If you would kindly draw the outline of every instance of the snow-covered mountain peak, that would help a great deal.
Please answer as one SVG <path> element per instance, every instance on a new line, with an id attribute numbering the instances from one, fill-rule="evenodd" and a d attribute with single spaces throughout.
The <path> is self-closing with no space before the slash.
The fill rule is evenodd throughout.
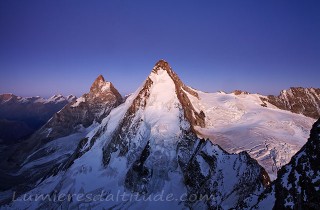
<path id="1" fill-rule="evenodd" d="M 123 118 L 120 124 L 122 128 L 120 132 L 116 132 L 118 137 L 125 138 L 129 136 L 135 136 L 137 131 L 141 135 L 147 135 L 153 138 L 159 146 L 164 142 L 157 142 L 157 139 L 163 139 L 170 140 L 177 139 L 177 136 L 181 135 L 181 129 L 189 130 L 190 126 L 183 116 L 183 106 L 180 102 L 176 92 L 176 86 L 175 82 L 170 75 L 168 71 L 160 67 L 157 71 L 152 71 L 143 84 L 135 93 L 129 96 L 125 103 L 124 107 L 119 107 L 119 110 L 115 110 L 116 113 L 122 109 L 128 109 L 123 111 Z M 150 130 L 150 133 L 144 134 L 145 130 Z"/>
<path id="2" fill-rule="evenodd" d="M 47 123 L 16 151 L 29 150 L 26 154 L 13 153 L 17 160 L 11 158 L 7 165 L 22 165 L 12 171 L 16 174 L 20 173 L 20 183 L 13 183 L 5 193 L 0 192 L 0 197 L 12 197 L 11 192 L 20 197 L 4 207 L 15 209 L 187 209 L 249 209 L 258 202 L 258 198 L 271 183 L 268 172 L 275 173 L 281 166 L 289 161 L 294 152 L 300 148 L 312 119 L 304 116 L 281 110 L 267 101 L 267 97 L 242 91 L 211 93 L 205 93 L 186 86 L 165 60 L 159 60 L 141 87 L 123 101 L 117 90 L 100 75 L 91 86 L 90 91 L 66 106 L 52 117 Z M 307 187 L 306 195 L 309 201 L 319 202 L 319 175 L 320 122 L 313 127 L 312 139 L 290 163 L 275 182 L 286 182 L 285 186 L 293 196 L 280 197 L 281 201 L 289 200 L 296 195 L 295 186 Z M 102 200 L 88 200 L 73 199 L 66 201 L 53 202 L 46 200 L 19 202 L 26 191 L 28 195 L 64 194 L 71 195 L 100 195 L 107 200 L 108 195 L 127 194 L 138 198 L 128 202 L 114 200 L 106 202 Z M 145 202 L 140 199 L 146 196 L 152 198 L 159 195 L 173 195 L 175 199 L 169 202 Z M 281 188 L 271 195 L 284 192 Z M 260 166 L 257 161 L 267 167 L 267 171 Z M 201 200 L 202 196 L 209 195 L 208 199 Z M 179 200 L 184 195 L 187 200 Z M 297 180 L 291 179 L 298 174 Z M 208 137 L 211 141 L 203 139 Z"/>
<path id="3" fill-rule="evenodd" d="M 45 201 L 37 203 L 23 203 L 24 207 L 30 208 L 34 207 L 38 208 L 57 209 L 62 206 L 67 209 L 75 209 L 85 205 L 87 209 L 95 206 L 96 209 L 163 209 L 165 205 L 169 209 L 184 209 L 235 208 L 239 209 L 245 204 L 243 200 L 251 194 L 259 194 L 270 182 L 268 175 L 259 164 L 244 152 L 237 154 L 229 154 L 211 142 L 198 138 L 196 129 L 205 125 L 203 107 L 194 105 L 191 100 L 200 100 L 201 93 L 185 85 L 173 71 L 167 62 L 161 60 L 156 65 L 142 86 L 134 93 L 128 97 L 124 103 L 118 106 L 117 96 L 109 92 L 100 92 L 105 83 L 101 76 L 93 83 L 94 90 L 82 96 L 75 102 L 66 106 L 46 124 L 40 134 L 45 134 L 46 139 L 59 139 L 64 142 L 71 137 L 65 135 L 79 133 L 78 124 L 88 129 L 94 120 L 102 124 L 91 126 L 91 131 L 83 138 L 77 137 L 79 144 L 68 157 L 59 159 L 52 170 L 49 163 L 40 169 L 36 168 L 38 178 L 43 178 L 29 193 L 38 192 L 65 192 L 73 194 L 97 192 L 102 189 L 110 194 L 123 193 L 133 193 L 139 196 L 145 195 L 149 196 L 173 194 L 177 198 L 184 195 L 188 198 L 194 195 L 214 195 L 206 201 L 199 200 L 183 201 L 176 199 L 171 202 L 158 203 L 154 202 L 132 202 L 128 203 L 119 201 L 109 202 L 84 203 L 83 201 L 73 200 L 68 203 L 52 203 Z M 25 165 L 36 165 L 36 157 L 43 157 L 42 151 L 49 161 L 56 157 L 46 149 L 38 149 Z M 18 208 L 21 203 L 15 201 L 11 207 Z M 57 149 L 55 154 L 60 157 L 61 151 Z M 52 179 L 51 186 L 46 185 Z"/>
<path id="4" fill-rule="evenodd" d="M 17 96 L 11 93 L 6 93 L 8 94 L 0 94 L 0 103 L 3 104 L 11 102 L 9 103 L 19 103 L 27 105 L 28 104 L 57 104 L 64 103 L 64 105 L 76 99 L 76 97 L 72 95 L 66 97 L 60 94 L 58 94 L 54 95 L 49 98 L 45 98 L 38 96 L 29 97 L 25 97 Z"/>
<path id="5" fill-rule="evenodd" d="M 172 69 L 169 64 L 169 63 L 164 60 L 159 60 L 155 65 L 152 70 L 148 78 L 149 79 L 151 80 L 153 84 L 156 83 L 160 82 L 161 83 L 165 82 L 168 83 L 173 83 L 174 87 L 175 88 L 172 89 L 174 93 L 176 88 L 175 85 L 181 86 L 181 85 L 185 86 L 181 81 L 177 75 Z M 167 92 L 166 88 L 162 90 Z M 180 83 L 180 85 L 179 85 L 176 83 Z M 176 87 L 179 88 L 181 87 Z"/>
<path id="6" fill-rule="evenodd" d="M 69 95 L 65 98 L 67 99 L 69 103 L 77 99 L 77 97 L 71 94 L 72 95 Z"/>
<path id="7" fill-rule="evenodd" d="M 167 61 L 163 60 L 159 60 L 155 65 L 151 73 L 147 79 L 143 88 L 142 87 L 142 91 L 149 88 L 155 83 L 162 83 L 171 84 L 170 86 L 162 85 L 157 86 L 157 92 L 165 92 L 168 94 L 175 95 L 181 105 L 184 115 L 184 116 L 191 125 L 191 130 L 195 131 L 194 127 L 197 126 L 204 127 L 205 123 L 204 122 L 204 117 L 205 119 L 204 113 L 200 110 L 195 110 L 189 99 L 188 94 L 197 98 L 198 98 L 198 93 L 193 89 L 187 86 L 182 82 L 178 76 L 172 69 Z"/>
<path id="8" fill-rule="evenodd" d="M 65 101 L 66 99 L 63 95 L 59 94 L 55 94 L 57 95 L 54 95 L 47 100 L 47 103 L 52 102 L 56 102 Z"/>
<path id="9" fill-rule="evenodd" d="M 151 133 L 154 133 L 155 135 L 163 138 L 162 135 L 171 134 L 177 135 L 180 130 L 180 126 L 182 106 L 181 105 L 175 91 L 175 85 L 173 81 L 167 72 L 167 71 L 160 69 L 156 73 L 152 72 L 148 78 L 152 81 L 152 85 L 149 88 L 148 92 L 149 96 L 145 100 L 145 106 L 143 119 L 151 126 Z"/>

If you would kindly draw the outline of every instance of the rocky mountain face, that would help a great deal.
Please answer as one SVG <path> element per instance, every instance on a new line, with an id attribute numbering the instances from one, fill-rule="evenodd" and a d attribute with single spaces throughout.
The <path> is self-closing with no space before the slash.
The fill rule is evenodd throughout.
<path id="1" fill-rule="evenodd" d="M 309 140 L 304 146 L 314 119 L 279 108 L 269 101 L 269 97 L 238 90 L 231 93 L 205 93 L 186 86 L 166 61 L 160 60 L 154 67 L 144 83 L 133 93 L 127 96 L 124 102 L 111 83 L 106 82 L 101 75 L 95 80 L 88 93 L 66 106 L 52 117 L 52 119 L 32 136 L 29 144 L 22 144 L 11 155 L 11 159 L 1 162 L 0 175 L 0 195 L 2 207 L 8 209 L 174 209 L 319 209 L 319 130 L 319 121 L 313 126 Z M 49 199 L 20 201 L 23 197 L 24 193 L 31 195 L 42 194 L 51 198 L 60 194 L 71 195 L 85 195 L 85 199 L 72 198 L 53 201 Z M 304 115 L 312 113 L 312 109 L 304 109 Z M 301 95 L 301 100 L 304 104 L 310 96 L 305 98 Z M 167 196 L 171 196 L 171 200 L 158 200 Z M 17 200 L 11 203 L 13 192 Z M 122 200 L 116 195 L 127 195 Z M 290 106 L 295 107 L 296 102 L 292 102 Z"/>
<path id="2" fill-rule="evenodd" d="M 86 136 L 88 132 L 95 128 L 110 112 L 114 108 L 122 102 L 122 97 L 110 82 L 108 82 L 100 75 L 94 82 L 91 87 L 90 92 L 85 94 L 79 98 L 64 106 L 61 110 L 54 114 L 51 119 L 28 139 L 13 147 L 9 150 L 5 150 L 1 152 L 1 163 L 0 171 L 3 171 L 1 178 L 8 181 L 0 185 L 0 190 L 10 190 L 14 189 L 17 193 L 21 193 L 27 189 L 40 179 L 52 173 L 53 169 L 63 163 L 73 154 L 82 138 Z M 28 183 L 24 182 L 27 178 Z"/>
<path id="3" fill-rule="evenodd" d="M 69 104 L 63 108 L 63 109 L 56 113 L 54 115 L 50 121 L 37 133 L 45 134 L 47 141 L 69 135 L 75 132 L 82 127 L 86 128 L 90 126 L 93 122 L 99 123 L 109 114 L 111 110 L 121 104 L 123 99 L 119 92 L 116 90 L 111 82 L 107 82 L 102 75 L 99 75 L 94 82 L 90 88 L 90 92 L 85 94 L 72 103 Z"/>
<path id="4" fill-rule="evenodd" d="M 90 89 L 90 92 L 85 94 L 67 105 L 62 109 L 53 115 L 53 117 L 40 129 L 30 137 L 27 142 L 23 145 L 24 151 L 37 148 L 55 139 L 61 138 L 84 130 L 95 123 L 98 124 L 109 114 L 112 109 L 122 103 L 122 98 L 118 91 L 114 87 L 111 82 L 106 82 L 102 75 L 101 75 L 96 78 Z"/>
<path id="5" fill-rule="evenodd" d="M 246 95 L 251 94 L 249 92 L 240 90 L 234 90 L 232 93 L 235 95 Z"/>
<path id="6" fill-rule="evenodd" d="M 257 209 L 312 209 L 320 209 L 320 118 L 313 126 L 310 135 L 310 137 L 307 142 L 296 155 L 293 156 L 290 162 L 279 170 L 277 179 L 273 182 L 271 187 L 265 191 L 259 199 L 259 203 L 254 207 Z"/>
<path id="7" fill-rule="evenodd" d="M 172 195 L 174 200 L 158 202 L 154 200 L 148 201 L 134 200 L 128 201 L 115 199 L 104 202 L 97 200 L 90 201 L 73 199 L 56 202 L 44 201 L 13 202 L 5 207 L 17 210 L 21 207 L 32 209 L 77 209 L 81 208 L 90 209 L 165 209 L 182 209 L 186 208 L 207 209 L 213 209 L 246 208 L 250 194 L 259 194 L 270 184 L 270 180 L 265 170 L 245 152 L 238 154 L 229 154 L 220 147 L 196 136 L 196 127 L 205 126 L 205 116 L 202 110 L 197 109 L 192 105 L 189 96 L 198 97 L 197 93 L 192 89 L 184 85 L 178 77 L 172 70 L 167 62 L 161 60 L 156 64 L 151 73 L 142 86 L 134 93 L 129 96 L 124 103 L 112 110 L 99 126 L 94 129 L 81 140 L 72 155 L 65 161 L 61 161 L 34 186 L 28 189 L 29 194 L 39 193 L 50 194 L 54 193 L 87 194 L 100 194 L 104 192 L 102 199 L 107 199 L 107 196 L 121 194 L 136 195 L 137 198 Z M 28 165 L 33 165 L 37 162 L 30 161 Z M 78 102 L 70 106 L 81 106 Z M 206 195 L 207 199 L 199 198 Z M 185 195 L 183 200 L 178 198 Z M 48 160 L 53 158 L 47 155 Z"/>
<path id="8" fill-rule="evenodd" d="M 0 143 L 5 144 L 10 144 L 17 143 L 18 140 L 22 140 L 26 138 L 46 123 L 53 115 L 55 113 L 61 109 L 67 104 L 77 99 L 76 97 L 71 95 L 65 97 L 61 95 L 55 95 L 48 99 L 46 99 L 39 97 L 33 97 L 25 98 L 21 97 L 11 94 L 0 94 Z"/>
<path id="9" fill-rule="evenodd" d="M 309 117 L 316 119 L 320 118 L 320 89 L 314 88 L 293 87 L 288 90 L 285 90 L 281 91 L 280 95 L 276 96 L 270 95 L 265 98 L 262 98 L 263 101 L 266 101 L 275 106 L 281 109 L 290 111 L 294 113 L 302 114 Z"/>

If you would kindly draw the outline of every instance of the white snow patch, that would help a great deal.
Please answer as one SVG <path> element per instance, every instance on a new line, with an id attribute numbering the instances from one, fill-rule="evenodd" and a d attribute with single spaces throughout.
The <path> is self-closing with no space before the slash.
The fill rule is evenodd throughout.
<path id="1" fill-rule="evenodd" d="M 110 82 L 104 82 L 106 83 L 101 86 L 101 91 L 104 92 L 105 91 L 109 91 L 110 89 Z"/>
<path id="2" fill-rule="evenodd" d="M 80 105 L 80 103 L 82 103 L 86 101 L 85 97 L 81 97 L 77 99 L 71 106 L 72 107 L 76 107 Z"/>
<path id="3" fill-rule="evenodd" d="M 257 160 L 267 171 L 272 181 L 276 178 L 277 169 L 289 162 L 291 158 L 307 141 L 314 119 L 279 109 L 273 106 L 263 107 L 260 105 L 263 103 L 260 98 L 262 95 L 256 94 L 240 95 L 228 94 L 219 92 L 215 93 L 205 93 L 197 90 L 200 100 L 187 93 L 192 103 L 196 110 L 202 110 L 206 116 L 205 120 L 206 124 L 205 128 L 195 127 L 199 133 L 199 137 L 204 138 L 208 138 L 215 144 L 217 144 L 230 153 L 238 153 L 242 151 L 247 151 L 251 157 Z"/>

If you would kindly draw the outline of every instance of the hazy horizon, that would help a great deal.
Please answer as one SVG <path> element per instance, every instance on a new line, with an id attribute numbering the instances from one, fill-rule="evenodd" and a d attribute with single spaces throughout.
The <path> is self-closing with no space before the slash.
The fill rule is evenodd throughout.
<path id="1" fill-rule="evenodd" d="M 26 95 L 17 94 L 14 92 L 1 92 L 0 94 L 12 94 L 17 96 L 26 97 L 35 97 L 39 96 L 43 98 L 49 98 L 55 95 L 60 94 L 64 96 L 73 95 L 79 97 L 86 93 L 88 93 L 92 84 L 94 81 L 99 75 L 98 75 L 94 78 L 92 78 L 92 82 L 90 83 L 89 81 L 87 88 L 88 89 L 84 92 L 79 94 L 75 94 L 71 92 L 65 91 L 65 93 L 57 92 L 54 93 L 50 95 L 32 95 L 24 94 Z M 271 95 L 279 95 L 282 90 L 288 89 L 292 87 L 302 87 L 300 86 L 292 86 L 279 90 L 278 92 L 272 93 L 251 92 L 247 90 L 243 89 L 234 89 L 222 90 L 224 89 L 218 90 L 208 91 L 202 90 L 196 87 L 192 86 L 189 85 L 185 83 L 186 85 L 191 87 L 200 91 L 212 93 L 216 92 L 221 91 L 228 93 L 230 93 L 236 90 L 239 90 L 248 92 L 252 94 Z M 123 92 L 115 86 L 115 87 L 120 93 L 123 96 L 131 94 L 137 90 L 142 84 L 143 86 L 144 81 L 141 81 L 141 84 L 135 88 L 132 92 Z M 105 79 L 106 81 L 111 82 L 114 86 L 114 82 L 107 79 L 105 75 L 101 74 Z M 303 87 L 306 88 L 319 88 L 320 86 L 319 87 L 305 86 Z M 145 79 L 146 79 L 148 75 L 147 75 Z M 179 74 L 178 76 L 181 78 Z"/>

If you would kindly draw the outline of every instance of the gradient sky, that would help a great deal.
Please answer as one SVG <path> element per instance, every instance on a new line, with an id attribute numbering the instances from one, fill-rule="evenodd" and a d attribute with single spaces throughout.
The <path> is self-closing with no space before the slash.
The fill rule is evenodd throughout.
<path id="1" fill-rule="evenodd" d="M 167 60 L 185 83 L 197 89 L 211 92 L 223 90 L 228 92 L 237 89 L 266 94 L 278 94 L 280 90 L 291 86 L 320 87 L 320 0 L 314 0 L 207 0 L 183 0 L 179 1 L 173 0 L 152 1 L 148 0 L 37 0 L 0 0 L 0 93 L 10 92 L 22 96 L 31 96 L 38 95 L 47 97 L 57 93 L 80 95 L 88 91 L 93 80 L 100 74 L 113 83 L 122 94 L 133 92 L 147 77 L 155 63 L 160 59 Z"/>

